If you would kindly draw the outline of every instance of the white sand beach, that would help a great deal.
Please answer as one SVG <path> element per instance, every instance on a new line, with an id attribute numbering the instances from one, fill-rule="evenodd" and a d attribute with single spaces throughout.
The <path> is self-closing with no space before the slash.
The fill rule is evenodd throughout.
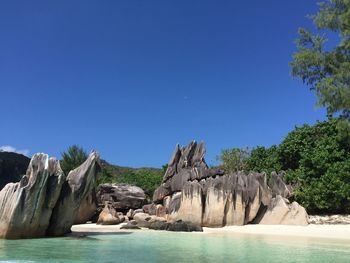
<path id="1" fill-rule="evenodd" d="M 203 228 L 204 232 L 209 233 L 234 233 L 254 235 L 268 235 L 273 236 L 296 237 L 323 238 L 345 240 L 350 242 L 350 225 L 317 225 L 311 224 L 307 226 L 278 225 L 255 225 L 233 226 L 228 226 L 220 228 Z"/>
<path id="2" fill-rule="evenodd" d="M 277 236 L 284 237 L 296 237 L 313 238 L 336 239 L 350 242 L 350 225 L 315 225 L 311 224 L 307 226 L 272 225 L 255 225 L 233 226 L 228 226 L 220 228 L 213 228 L 203 227 L 203 233 L 216 233 L 253 235 Z M 148 231 L 148 229 L 136 230 L 125 230 L 119 229 L 125 224 L 113 225 L 80 224 L 82 225 L 74 225 L 71 229 L 73 233 L 111 233 L 125 231 Z"/>

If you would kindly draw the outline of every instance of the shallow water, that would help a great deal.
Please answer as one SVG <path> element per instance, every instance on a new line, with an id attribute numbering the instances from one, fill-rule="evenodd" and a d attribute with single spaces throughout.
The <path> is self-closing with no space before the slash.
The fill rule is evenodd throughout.
<path id="1" fill-rule="evenodd" d="M 346 241 L 342 242 L 338 241 L 310 239 L 306 238 L 275 238 L 263 236 L 198 233 L 181 233 L 158 231 L 138 231 L 111 235 L 92 235 L 85 238 L 77 238 L 71 237 L 21 240 L 0 240 L 0 262 L 170 262 L 260 262 L 350 262 L 350 243 Z"/>

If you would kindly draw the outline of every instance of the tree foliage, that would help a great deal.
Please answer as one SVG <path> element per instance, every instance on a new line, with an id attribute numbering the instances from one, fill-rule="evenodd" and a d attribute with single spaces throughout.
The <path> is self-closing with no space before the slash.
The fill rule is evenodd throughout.
<path id="1" fill-rule="evenodd" d="M 306 208 L 311 213 L 350 213 L 350 127 L 341 119 L 337 118 L 322 122 L 319 122 L 312 126 L 304 125 L 301 127 L 297 127 L 287 135 L 280 145 L 274 145 L 269 148 L 261 147 L 257 147 L 251 150 L 248 158 L 246 158 L 241 166 L 247 171 L 265 172 L 269 174 L 273 171 L 279 172 L 284 171 L 287 182 L 295 186 L 295 191 L 294 198 Z M 232 160 L 236 161 L 236 155 Z M 238 152 L 236 148 L 233 152 Z M 230 163 L 225 158 L 224 161 Z"/>
<path id="2" fill-rule="evenodd" d="M 293 60 L 291 63 L 293 76 L 301 78 L 311 89 L 315 91 L 318 97 L 318 105 L 326 107 L 328 114 L 331 116 L 336 113 L 340 113 L 345 117 L 350 118 L 350 0 L 328 0 L 330 1 L 320 3 L 318 13 L 310 17 L 317 28 L 318 33 L 313 33 L 303 28 L 299 28 L 299 37 L 296 42 L 298 50 L 293 56 Z M 331 48 L 326 48 L 327 39 L 323 33 L 328 31 L 337 33 L 339 37 L 337 45 Z"/>
<path id="3" fill-rule="evenodd" d="M 243 149 L 237 148 L 231 148 L 233 149 L 228 149 L 222 150 L 220 154 L 217 158 L 218 160 L 222 162 L 222 167 L 225 171 L 230 172 L 235 172 L 246 169 L 246 160 L 249 158 L 250 152 L 248 148 Z"/>
<path id="4" fill-rule="evenodd" d="M 161 184 L 167 165 L 163 165 L 162 169 L 146 168 L 141 168 L 135 169 L 129 168 L 121 169 L 121 171 L 116 173 L 114 168 L 115 166 L 105 163 L 104 163 L 100 172 L 97 180 L 98 184 L 109 183 L 125 183 L 138 186 L 144 190 L 148 200 L 151 201 L 153 196 L 153 193 L 157 187 Z"/>
<path id="5" fill-rule="evenodd" d="M 62 159 L 60 163 L 61 165 L 62 170 L 67 174 L 72 170 L 81 165 L 88 157 L 88 155 L 86 151 L 81 147 L 77 145 L 72 145 L 66 151 L 62 153 Z"/>

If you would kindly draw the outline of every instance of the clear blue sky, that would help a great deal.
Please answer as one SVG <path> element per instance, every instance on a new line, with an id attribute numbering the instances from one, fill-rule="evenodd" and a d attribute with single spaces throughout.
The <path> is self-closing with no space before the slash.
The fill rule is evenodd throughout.
<path id="1" fill-rule="evenodd" d="M 14 1 L 0 2 L 0 70 L 1 112 L 0 145 L 9 145 L 18 149 L 29 150 L 30 154 L 44 152 L 57 157 L 70 145 L 79 144 L 88 150 L 97 149 L 105 160 L 116 164 L 135 167 L 146 166 L 159 167 L 168 161 L 176 143 L 187 144 L 193 139 L 206 142 L 208 163 L 215 164 L 217 154 L 224 148 L 278 144 L 294 126 L 325 119 L 325 110 L 315 108 L 316 97 L 300 81 L 292 79 L 288 63 L 295 48 L 294 42 L 299 26 L 312 27 L 306 15 L 317 11 L 316 1 L 309 0 L 229 1 L 178 1 Z"/>

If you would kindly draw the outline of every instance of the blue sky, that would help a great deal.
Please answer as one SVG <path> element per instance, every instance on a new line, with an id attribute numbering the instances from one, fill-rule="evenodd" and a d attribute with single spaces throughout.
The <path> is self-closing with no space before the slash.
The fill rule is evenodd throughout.
<path id="1" fill-rule="evenodd" d="M 44 152 L 57 157 L 70 145 L 79 144 L 88 150 L 97 149 L 105 160 L 116 164 L 135 167 L 146 166 L 159 167 L 168 161 L 176 143 L 187 144 L 193 139 L 207 142 L 207 162 L 215 165 L 217 154 L 224 148 L 278 144 L 294 126 L 325 119 L 325 110 L 315 108 L 316 97 L 300 81 L 292 79 L 288 63 L 295 48 L 294 42 L 299 26 L 312 27 L 305 15 L 315 13 L 317 9 L 316 1 L 294 0 L 244 1 L 85 1 L 1 1 L 0 6 L 0 70 L 1 112 L 0 145 L 7 145 L 30 153 Z"/>

